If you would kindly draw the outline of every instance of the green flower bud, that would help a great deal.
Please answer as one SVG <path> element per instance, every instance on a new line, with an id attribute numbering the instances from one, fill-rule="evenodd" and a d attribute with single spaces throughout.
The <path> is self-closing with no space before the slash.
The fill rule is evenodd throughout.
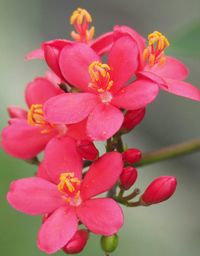
<path id="1" fill-rule="evenodd" d="M 113 252 L 117 247 L 118 245 L 118 235 L 116 234 L 109 236 L 102 236 L 101 239 L 101 246 L 104 252 L 109 253 Z"/>

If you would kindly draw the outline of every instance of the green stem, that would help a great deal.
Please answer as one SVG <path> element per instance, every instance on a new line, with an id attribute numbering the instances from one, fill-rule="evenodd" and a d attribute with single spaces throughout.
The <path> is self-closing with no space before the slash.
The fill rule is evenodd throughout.
<path id="1" fill-rule="evenodd" d="M 38 158 L 37 157 L 33 157 L 35 158 L 25 160 L 25 162 L 30 163 L 28 164 L 39 165 L 40 163 L 40 162 Z"/>
<path id="2" fill-rule="evenodd" d="M 142 159 L 137 163 L 133 165 L 136 167 L 138 167 L 147 165 L 162 161 L 177 157 L 192 153 L 200 150 L 200 139 L 195 139 L 183 143 L 172 145 L 168 147 L 163 148 L 158 150 L 146 153 L 144 153 Z"/>
<path id="3" fill-rule="evenodd" d="M 134 189 L 134 190 L 130 195 L 123 197 L 123 200 L 128 201 L 132 199 L 138 195 L 140 194 L 140 190 L 138 188 Z"/>

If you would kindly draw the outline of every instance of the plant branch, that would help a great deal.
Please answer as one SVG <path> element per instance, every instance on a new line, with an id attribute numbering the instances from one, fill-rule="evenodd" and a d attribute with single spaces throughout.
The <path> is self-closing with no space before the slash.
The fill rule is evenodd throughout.
<path id="1" fill-rule="evenodd" d="M 162 161 L 177 157 L 192 153 L 198 151 L 200 151 L 200 139 L 195 139 L 183 143 L 172 145 L 168 147 L 162 148 L 158 150 L 146 153 L 144 153 L 142 159 L 137 163 L 133 165 L 136 167 L 138 167 L 147 165 Z"/>

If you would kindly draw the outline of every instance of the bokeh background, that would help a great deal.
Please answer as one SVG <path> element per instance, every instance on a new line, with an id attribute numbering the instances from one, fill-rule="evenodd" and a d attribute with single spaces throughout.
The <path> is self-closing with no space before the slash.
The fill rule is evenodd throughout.
<path id="1" fill-rule="evenodd" d="M 200 51 L 199 47 L 200 37 L 200 0 L 170 0 L 166 1 L 158 0 L 103 0 L 99 1 L 89 0 L 85 1 L 65 0 L 0 0 L 0 29 L 1 33 L 0 48 L 0 111 L 1 115 L 0 124 L 1 129 L 7 124 L 6 106 L 10 104 L 25 106 L 23 96 L 25 85 L 36 76 L 43 74 L 47 67 L 40 61 L 25 62 L 24 57 L 29 51 L 38 47 L 42 41 L 57 38 L 67 38 L 72 28 L 69 24 L 69 16 L 76 7 L 84 7 L 92 14 L 97 36 L 104 32 L 111 30 L 115 24 L 125 24 L 133 27 L 146 37 L 149 33 L 157 29 L 167 35 L 172 44 L 167 52 L 181 59 L 190 67 L 190 76 L 189 81 L 195 84 L 200 88 Z M 125 219 L 125 224 L 120 233 L 120 242 L 118 250 L 113 254 L 117 256 L 122 255 L 153 256 L 157 255 L 168 256 L 199 256 L 200 246 L 200 224 L 199 220 L 200 212 L 200 152 L 174 160 L 164 162 L 139 169 L 138 187 L 145 188 L 152 179 L 160 175 L 175 175 L 178 179 L 178 188 L 174 197 L 165 203 L 146 208 L 124 209 Z M 142 151 L 147 151 L 200 136 L 200 104 L 192 101 L 161 92 L 158 98 L 148 109 L 146 117 L 142 124 L 134 130 L 132 134 L 125 138 L 129 146 L 139 147 Z M 24 162 L 7 156 L 4 152 L 0 150 L 0 255 L 11 256 L 34 256 L 45 255 L 36 248 L 36 238 L 41 218 L 26 216 L 10 208 L 5 198 L 11 180 L 32 175 L 37 169 Z M 87 247 L 82 255 L 103 255 L 99 243 L 98 236 L 92 236 Z M 64 255 L 60 251 L 57 255 Z"/>

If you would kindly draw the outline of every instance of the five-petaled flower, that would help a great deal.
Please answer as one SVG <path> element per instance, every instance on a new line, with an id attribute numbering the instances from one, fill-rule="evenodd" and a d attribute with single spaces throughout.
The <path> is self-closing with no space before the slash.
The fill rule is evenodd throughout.
<path id="1" fill-rule="evenodd" d="M 55 138 L 46 146 L 44 160 L 39 169 L 37 177 L 26 178 L 15 181 L 11 184 L 10 190 L 7 196 L 8 202 L 16 209 L 30 215 L 39 215 L 41 214 L 46 216 L 38 235 L 38 247 L 47 253 L 53 253 L 64 247 L 77 231 L 79 219 L 89 230 L 96 234 L 107 235 L 111 235 L 117 232 L 123 224 L 123 217 L 122 210 L 114 200 L 110 198 L 93 198 L 97 195 L 109 190 L 117 181 L 122 171 L 123 163 L 121 154 L 117 152 L 111 152 L 104 155 L 92 164 L 84 178 L 82 178 L 82 163 L 81 158 L 76 149 L 76 142 L 71 138 L 67 137 L 63 139 Z"/>

